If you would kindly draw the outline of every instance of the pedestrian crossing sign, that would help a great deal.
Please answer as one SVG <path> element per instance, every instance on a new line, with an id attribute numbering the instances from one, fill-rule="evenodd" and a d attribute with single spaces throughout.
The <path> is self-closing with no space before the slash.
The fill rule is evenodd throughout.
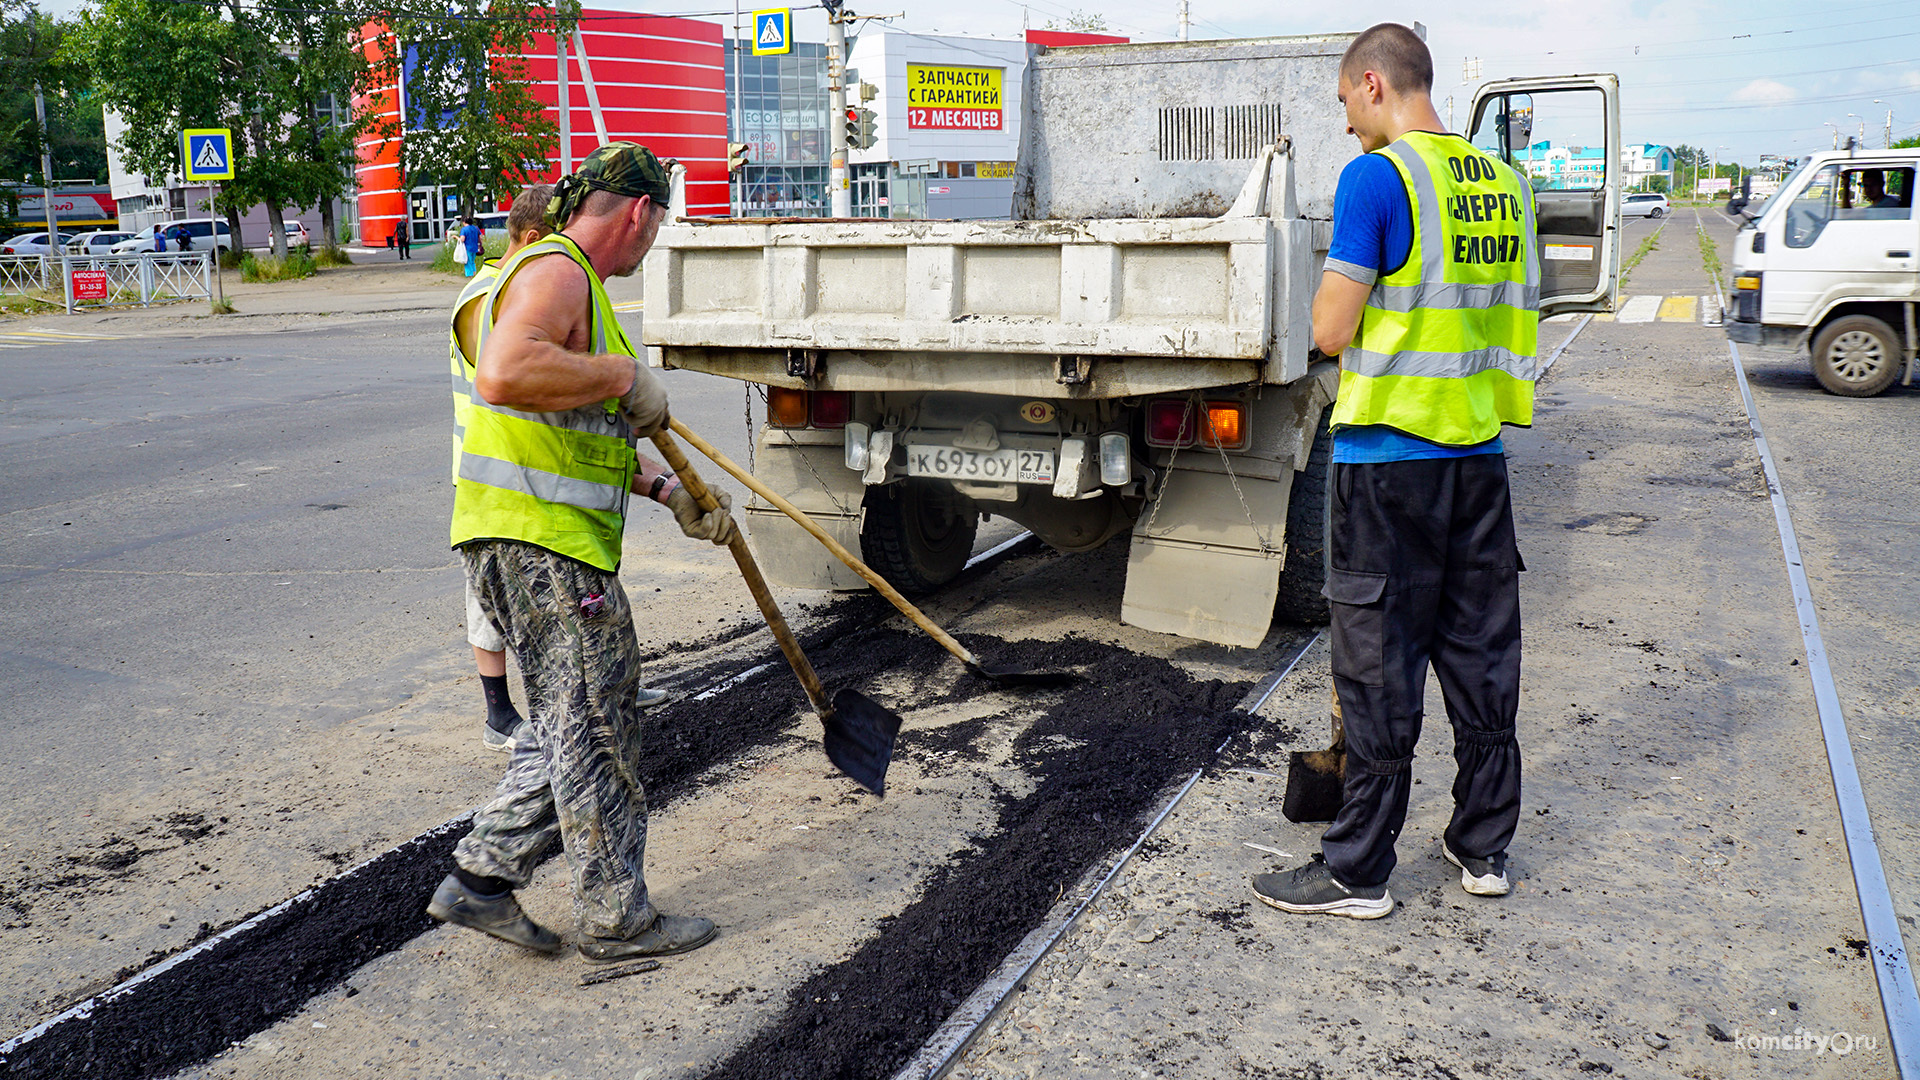
<path id="1" fill-rule="evenodd" d="M 754 37 L 752 51 L 753 55 L 789 54 L 792 49 L 791 26 L 791 9 L 770 9 L 753 12 L 753 23 Z"/>
<path id="2" fill-rule="evenodd" d="M 182 132 L 184 163 L 184 179 L 190 182 L 232 179 L 234 175 L 230 129 L 187 129 Z"/>

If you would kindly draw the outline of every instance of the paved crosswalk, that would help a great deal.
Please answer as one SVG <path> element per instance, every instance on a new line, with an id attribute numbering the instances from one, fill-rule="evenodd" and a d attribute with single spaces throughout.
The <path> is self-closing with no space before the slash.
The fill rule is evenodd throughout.
<path id="1" fill-rule="evenodd" d="M 46 345 L 75 344 L 97 341 L 119 339 L 120 335 L 27 329 L 15 330 L 0 330 L 0 349 L 23 349 Z"/>
<path id="2" fill-rule="evenodd" d="M 1624 323 L 1650 323 L 1654 322 L 1683 323 L 1699 323 L 1712 326 L 1721 325 L 1721 314 L 1719 298 L 1711 294 L 1702 296 L 1690 295 L 1665 296 L 1656 294 L 1644 294 L 1625 297 L 1616 312 L 1595 315 L 1596 320 Z"/>

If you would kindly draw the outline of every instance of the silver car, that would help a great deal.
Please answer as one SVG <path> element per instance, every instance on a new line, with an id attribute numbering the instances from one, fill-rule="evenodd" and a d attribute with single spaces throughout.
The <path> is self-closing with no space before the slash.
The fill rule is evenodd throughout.
<path id="1" fill-rule="evenodd" d="M 1629 193 L 1622 198 L 1621 217 L 1640 216 L 1655 218 L 1663 217 L 1670 209 L 1669 201 L 1666 195 L 1658 193 Z"/>

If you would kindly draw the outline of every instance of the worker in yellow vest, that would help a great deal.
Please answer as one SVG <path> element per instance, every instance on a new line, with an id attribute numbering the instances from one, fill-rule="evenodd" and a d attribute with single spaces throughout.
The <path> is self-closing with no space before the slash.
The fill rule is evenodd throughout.
<path id="1" fill-rule="evenodd" d="M 1412 760 L 1420 731 L 1429 662 L 1438 675 L 1455 737 L 1454 809 L 1440 846 L 1470 894 L 1496 896 L 1508 893 L 1507 849 L 1519 821 L 1521 757 L 1516 735 L 1521 647 L 1517 552 L 1501 426 L 1530 426 L 1537 357 L 1539 271 L 1532 189 L 1510 166 L 1446 131 L 1431 102 L 1432 60 L 1424 41 L 1403 25 L 1379 24 L 1358 35 L 1343 57 L 1337 89 L 1364 153 L 1344 169 L 1336 192 L 1332 243 L 1312 310 L 1318 349 L 1341 360 L 1340 388 L 1331 419 L 1334 443 L 1326 594 L 1331 610 L 1332 672 L 1345 726 L 1347 756 L 1342 807 L 1308 864 L 1253 879 L 1259 899 L 1283 911 L 1378 919 L 1394 908 L 1387 885 L 1409 804 Z"/>
<path id="2" fill-rule="evenodd" d="M 650 902 L 643 873 L 647 808 L 640 777 L 641 660 L 628 597 L 617 576 L 629 493 L 673 506 L 678 482 L 634 450 L 634 440 L 661 430 L 667 419 L 667 393 L 622 332 L 602 280 L 635 272 L 667 215 L 670 187 L 666 171 L 650 151 L 634 142 L 604 144 L 556 186 L 545 216 L 559 231 L 526 246 L 506 262 L 480 302 L 471 343 L 455 342 L 477 358 L 461 444 L 451 535 L 485 618 L 499 627 L 529 683 L 529 737 L 519 739 L 499 790 L 454 849 L 455 866 L 427 906 L 430 916 L 539 951 L 558 952 L 562 939 L 526 916 L 514 897 L 557 835 L 570 867 L 582 955 L 592 963 L 667 955 L 698 948 L 716 935 L 710 920 L 659 913 Z M 736 527 L 724 507 L 677 517 L 687 535 L 725 545 Z"/>

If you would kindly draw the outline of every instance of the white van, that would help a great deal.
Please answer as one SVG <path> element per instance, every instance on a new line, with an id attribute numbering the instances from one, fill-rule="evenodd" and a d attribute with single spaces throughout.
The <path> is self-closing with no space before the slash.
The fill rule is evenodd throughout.
<path id="1" fill-rule="evenodd" d="M 207 250 L 209 246 L 208 238 L 217 230 L 220 249 L 233 250 L 229 224 L 223 219 L 202 218 L 160 222 L 143 229 L 128 239 L 115 244 L 110 251 L 115 254 L 136 253 L 152 251 L 155 229 L 168 233 L 167 251 L 171 253 L 181 250 L 176 236 L 183 229 L 192 244 L 187 250 Z"/>
<path id="2" fill-rule="evenodd" d="M 1842 396 L 1871 396 L 1883 392 L 1899 378 L 1912 382 L 1916 345 L 1916 305 L 1920 303 L 1920 219 L 1915 213 L 1916 178 L 1920 178 L 1920 150 L 1820 151 L 1795 169 L 1736 236 L 1731 253 L 1734 289 L 1725 324 L 1728 337 L 1737 342 L 1793 349 L 1808 346 L 1814 375 L 1826 390 Z M 1744 215 L 1748 204 L 1744 196 L 1736 196 L 1727 209 Z"/>

